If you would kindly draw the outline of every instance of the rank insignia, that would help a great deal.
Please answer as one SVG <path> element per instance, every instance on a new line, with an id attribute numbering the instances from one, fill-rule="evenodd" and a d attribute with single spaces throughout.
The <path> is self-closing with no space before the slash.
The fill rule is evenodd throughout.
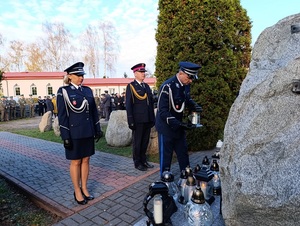
<path id="1" fill-rule="evenodd" d="M 176 87 L 179 88 L 180 88 L 180 86 L 177 82 L 176 84 Z"/>

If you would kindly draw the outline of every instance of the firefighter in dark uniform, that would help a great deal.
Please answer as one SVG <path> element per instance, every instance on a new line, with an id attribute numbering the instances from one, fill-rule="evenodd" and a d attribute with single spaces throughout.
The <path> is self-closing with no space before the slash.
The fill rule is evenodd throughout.
<path id="1" fill-rule="evenodd" d="M 94 138 L 97 142 L 103 135 L 101 128 L 96 105 L 94 100 L 94 96 L 92 91 L 89 87 L 81 85 L 83 81 L 83 77 L 85 73 L 83 69 L 84 65 L 81 61 L 64 70 L 67 74 L 64 81 L 67 85 L 59 88 L 57 94 L 58 119 L 60 128 L 61 137 L 63 141 L 65 150 L 66 159 L 70 160 L 70 172 L 71 178 L 74 188 L 74 198 L 77 203 L 83 205 L 94 198 L 89 192 L 87 188 L 87 184 L 89 172 L 89 164 L 90 156 L 95 153 L 95 149 Z"/>
<path id="2" fill-rule="evenodd" d="M 183 112 L 186 106 L 192 111 L 201 112 L 202 108 L 195 101 L 191 99 L 190 92 L 190 85 L 194 79 L 197 79 L 197 73 L 201 66 L 190 62 L 180 62 L 179 64 L 180 68 L 178 73 L 163 83 L 160 88 L 157 106 L 156 121 L 155 125 L 158 132 L 159 151 L 160 159 L 160 171 L 161 175 L 166 170 L 170 170 L 172 161 L 173 151 L 176 153 L 180 169 L 183 170 L 190 164 L 187 149 L 186 137 L 185 130 L 193 128 L 193 124 L 183 123 Z"/>
<path id="3" fill-rule="evenodd" d="M 132 131 L 133 143 L 132 141 L 133 155 L 133 159 L 135 168 L 141 171 L 145 171 L 149 168 L 155 167 L 147 162 L 146 153 L 149 142 L 151 129 L 154 125 L 155 120 L 153 103 L 153 99 L 151 90 L 148 84 L 144 83 L 146 68 L 144 63 L 140 63 L 132 67 L 133 72 L 135 77 L 135 80 L 128 84 L 126 88 L 126 106 L 127 118 L 129 127 Z"/>

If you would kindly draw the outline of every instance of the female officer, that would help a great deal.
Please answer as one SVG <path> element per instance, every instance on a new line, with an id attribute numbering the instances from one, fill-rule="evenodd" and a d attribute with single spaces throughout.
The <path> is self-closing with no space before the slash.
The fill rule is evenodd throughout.
<path id="1" fill-rule="evenodd" d="M 70 174 L 74 189 L 74 198 L 77 203 L 83 205 L 87 204 L 87 201 L 95 198 L 88 192 L 87 183 L 89 172 L 89 164 L 90 156 L 95 153 L 95 149 L 94 138 L 97 142 L 103 134 L 101 130 L 97 111 L 92 90 L 86 86 L 81 86 L 83 79 L 85 73 L 83 69 L 84 65 L 82 62 L 78 62 L 66 69 L 67 75 L 64 81 L 67 85 L 59 88 L 57 95 L 58 118 L 60 127 L 61 137 L 64 143 L 66 159 L 71 160 L 70 165 Z"/>

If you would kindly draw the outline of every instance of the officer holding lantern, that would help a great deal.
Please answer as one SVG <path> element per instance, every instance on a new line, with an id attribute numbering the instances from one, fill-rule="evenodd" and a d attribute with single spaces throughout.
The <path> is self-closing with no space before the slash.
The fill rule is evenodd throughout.
<path id="1" fill-rule="evenodd" d="M 160 159 L 160 175 L 166 170 L 170 170 L 172 161 L 173 151 L 176 153 L 179 164 L 180 170 L 184 170 L 190 164 L 187 149 L 186 137 L 185 130 L 195 128 L 195 125 L 186 123 L 183 122 L 183 112 L 186 107 L 195 112 L 201 112 L 202 108 L 195 101 L 191 99 L 190 92 L 190 84 L 197 78 L 198 71 L 201 67 L 200 65 L 190 62 L 180 62 L 179 65 L 180 68 L 177 74 L 164 82 L 160 88 L 157 106 L 156 121 L 155 125 L 158 132 L 159 151 Z"/>

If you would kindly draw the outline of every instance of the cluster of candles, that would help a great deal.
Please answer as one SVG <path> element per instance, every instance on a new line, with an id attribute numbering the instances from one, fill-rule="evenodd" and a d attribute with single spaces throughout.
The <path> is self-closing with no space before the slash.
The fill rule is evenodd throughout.
<path id="1" fill-rule="evenodd" d="M 203 221 L 207 222 L 203 225 L 209 225 L 213 218 L 212 213 L 210 209 L 210 205 L 214 202 L 215 198 L 214 195 L 221 195 L 221 184 L 219 174 L 219 166 L 217 160 L 214 158 L 211 165 L 206 155 L 202 162 L 202 166 L 198 165 L 193 169 L 189 167 L 182 171 L 179 179 L 177 183 L 174 182 L 174 176 L 171 172 L 167 170 L 163 172 L 161 179 L 168 187 L 168 191 L 169 195 L 173 197 L 173 199 L 179 203 L 184 206 L 184 215 L 190 224 L 191 225 L 197 225 L 196 222 Z M 153 205 L 154 211 L 153 213 L 155 222 L 159 225 L 163 222 L 163 202 L 161 198 L 157 195 L 154 199 Z"/>
<path id="2" fill-rule="evenodd" d="M 218 140 L 216 147 L 218 151 L 213 155 L 213 159 L 211 165 L 207 156 L 204 157 L 202 161 L 202 165 L 197 164 L 193 171 L 189 166 L 181 172 L 180 177 L 177 183 L 174 182 L 174 175 L 168 170 L 163 172 L 161 179 L 168 187 L 168 193 L 176 202 L 184 207 L 184 215 L 190 225 L 203 225 L 207 226 L 212 224 L 213 218 L 210 206 L 214 201 L 216 196 L 221 195 L 221 184 L 219 170 L 218 159 L 220 158 L 219 151 L 223 144 L 222 140 Z M 156 225 L 163 225 L 163 202 L 160 196 L 158 195 L 154 197 L 154 218 Z"/>

